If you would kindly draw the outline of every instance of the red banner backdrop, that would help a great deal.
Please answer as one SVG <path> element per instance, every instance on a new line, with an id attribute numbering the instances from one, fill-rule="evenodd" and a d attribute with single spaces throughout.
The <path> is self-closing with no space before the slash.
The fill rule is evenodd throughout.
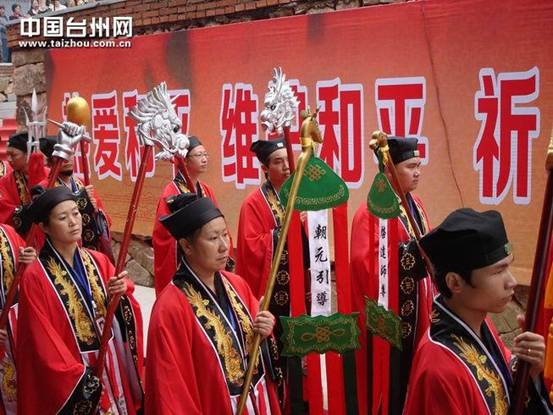
<path id="1" fill-rule="evenodd" d="M 518 279 L 527 283 L 533 257 L 545 178 L 544 160 L 553 120 L 553 1 L 435 0 L 362 8 L 325 14 L 291 17 L 133 38 L 131 49 L 51 49 L 47 63 L 50 118 L 62 119 L 65 100 L 75 91 L 88 100 L 92 108 L 90 132 L 94 140 L 88 153 L 92 178 L 113 218 L 115 230 L 122 230 L 138 164 L 139 151 L 133 123 L 128 114 L 137 99 L 161 81 L 166 81 L 173 94 L 180 94 L 177 105 L 186 132 L 200 136 L 210 153 L 210 170 L 205 179 L 213 188 L 234 232 L 242 199 L 260 183 L 258 164 L 248 149 L 251 142 L 264 136 L 258 121 L 272 67 L 281 65 L 296 87 L 302 106 L 320 107 L 319 119 L 324 138 L 319 155 L 346 180 L 351 189 L 350 214 L 365 200 L 376 166 L 367 144 L 372 131 L 378 128 L 393 134 L 419 136 L 425 165 L 419 191 L 435 225 L 456 207 L 467 206 L 480 210 L 495 209 L 502 211 L 515 248 Z M 150 235 L 157 198 L 172 172 L 168 162 L 151 163 L 135 228 L 136 233 Z M 297 125 L 291 136 L 298 138 Z"/>

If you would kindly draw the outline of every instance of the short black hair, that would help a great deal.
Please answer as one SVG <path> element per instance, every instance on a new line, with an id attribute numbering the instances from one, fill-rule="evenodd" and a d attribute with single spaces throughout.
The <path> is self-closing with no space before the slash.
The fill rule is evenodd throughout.
<path id="1" fill-rule="evenodd" d="M 13 3 L 11 7 L 12 8 L 12 12 L 14 12 L 17 7 L 19 7 L 21 6 L 17 3 Z"/>
<path id="2" fill-rule="evenodd" d="M 439 291 L 443 296 L 447 298 L 451 298 L 452 293 L 448 287 L 446 281 L 446 277 L 449 272 L 454 272 L 461 276 L 466 283 L 472 286 L 471 275 L 472 277 L 472 270 L 460 269 L 448 269 L 447 271 L 436 269 L 435 272 L 435 282 L 437 287 Z"/>

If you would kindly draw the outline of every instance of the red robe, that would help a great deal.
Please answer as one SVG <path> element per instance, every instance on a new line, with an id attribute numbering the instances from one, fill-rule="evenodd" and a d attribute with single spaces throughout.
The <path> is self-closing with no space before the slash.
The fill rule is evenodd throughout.
<path id="1" fill-rule="evenodd" d="M 404 253 L 401 244 L 414 239 L 413 231 L 408 229 L 405 212 L 400 218 L 385 220 L 381 220 L 369 213 L 365 203 L 357 211 L 352 222 L 351 243 L 351 272 L 353 309 L 359 312 L 361 328 L 360 338 L 361 348 L 356 352 L 358 397 L 360 413 L 400 413 L 407 386 L 410 364 L 417 345 L 422 335 L 428 327 L 433 293 L 431 281 L 414 245 L 410 245 L 411 258 L 417 258 L 415 267 L 408 271 L 402 268 Z M 367 342 L 367 331 L 365 323 L 365 296 L 382 304 L 387 303 L 389 309 L 402 319 L 402 333 L 403 353 L 378 336 L 371 334 L 372 341 Z M 422 233 L 429 231 L 428 219 L 419 199 L 413 196 L 419 216 L 423 225 Z M 367 360 L 368 352 L 372 355 L 371 360 Z M 372 373 L 369 379 L 369 369 Z"/>
<path id="2" fill-rule="evenodd" d="M 510 371 L 510 353 L 500 338 L 492 322 L 486 318 L 481 329 L 481 337 L 477 336 L 466 324 L 447 307 L 440 296 L 434 301 L 433 322 L 421 340 L 414 359 L 404 415 L 434 414 L 467 415 L 508 414 L 510 402 L 510 391 L 513 383 Z M 524 413 L 535 415 L 548 413 L 534 387 L 529 387 L 530 402 Z"/>
<path id="3" fill-rule="evenodd" d="M 44 179 L 48 174 L 48 170 L 44 165 L 44 156 L 40 153 L 32 153 L 29 163 L 29 171 L 28 178 L 24 178 L 22 174 L 12 170 L 10 173 L 0 178 L 0 223 L 4 223 L 13 226 L 14 224 L 12 219 L 15 209 L 20 206 L 31 202 L 30 189 Z"/>
<path id="4" fill-rule="evenodd" d="M 180 182 L 173 179 L 165 188 L 159 199 L 156 214 L 152 236 L 152 242 L 154 253 L 154 285 L 157 297 L 165 287 L 171 281 L 177 270 L 177 242 L 159 220 L 162 217 L 171 213 L 168 205 L 166 201 L 170 196 L 175 196 L 190 191 Z M 205 183 L 199 182 L 204 197 L 208 197 L 217 205 L 213 190 Z"/>
<path id="5" fill-rule="evenodd" d="M 76 282 L 48 241 L 41 252 L 39 258 L 26 271 L 21 281 L 20 294 L 16 361 L 18 390 L 23 399 L 18 399 L 18 414 L 54 414 L 60 412 L 89 414 L 90 410 L 78 412 L 79 408 L 90 406 L 99 399 L 100 414 L 105 414 L 111 409 L 114 414 L 124 413 L 135 414 L 143 399 L 140 377 L 143 362 L 142 327 L 140 307 L 132 295 L 135 286 L 130 282 L 128 292 L 122 299 L 113 327 L 113 334 L 106 357 L 106 368 L 101 382 L 103 387 L 101 391 L 90 380 L 90 368 L 95 365 L 99 344 L 98 323 L 102 322 L 107 309 L 107 280 L 114 275 L 114 268 L 106 256 L 95 251 L 82 248 L 79 251 L 93 299 L 93 311 L 78 289 Z M 84 391 L 86 383 L 92 398 L 85 398 Z"/>
<path id="6" fill-rule="evenodd" d="M 1 351 L 0 372 L 0 395 L 1 399 L 0 410 L 0 414 L 15 415 L 17 410 L 17 398 L 16 371 L 14 359 L 15 343 L 15 339 L 17 324 L 17 304 L 15 304 L 10 311 L 8 327 L 8 332 L 9 336 L 6 344 L 0 346 Z M 19 249 L 25 246 L 25 242 L 17 233 L 13 228 L 7 225 L 0 224 L 0 284 L 2 307 L 4 305 L 7 293 L 11 287 L 18 263 L 19 255 Z"/>
<path id="7" fill-rule="evenodd" d="M 252 317 L 257 314 L 258 303 L 246 282 L 237 275 L 223 271 L 221 281 L 228 297 L 234 318 L 238 320 L 241 330 L 231 329 L 228 318 L 222 318 L 221 305 L 212 294 L 184 263 L 175 278 L 159 296 L 153 308 L 148 335 L 148 356 L 146 368 L 146 414 L 227 415 L 235 415 L 247 357 L 243 356 L 244 344 L 248 345 L 253 340 Z M 266 374 L 265 364 L 261 363 L 258 367 L 253 383 L 260 415 L 280 413 L 274 386 Z M 244 413 L 253 414 L 251 399 L 249 399 Z"/>
<path id="8" fill-rule="evenodd" d="M 278 230 L 284 214 L 284 210 L 279 200 L 275 198 L 266 183 L 248 195 L 241 206 L 239 219 L 237 239 L 237 259 L 236 270 L 249 284 L 254 294 L 259 298 L 264 294 L 278 237 Z"/>

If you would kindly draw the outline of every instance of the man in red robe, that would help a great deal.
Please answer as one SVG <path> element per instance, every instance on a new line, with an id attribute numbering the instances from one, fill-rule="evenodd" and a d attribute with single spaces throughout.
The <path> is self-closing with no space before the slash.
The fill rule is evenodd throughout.
<path id="1" fill-rule="evenodd" d="M 44 165 L 44 158 L 41 153 L 36 152 L 32 153 L 27 162 L 27 146 L 28 136 L 26 132 L 13 135 L 9 138 L 6 154 L 7 153 L 8 161 L 13 170 L 11 172 L 0 179 L 0 223 L 6 223 L 13 227 L 24 237 L 29 228 L 24 229 L 20 226 L 27 224 L 23 217 L 19 216 L 14 217 L 14 213 L 17 208 L 23 208 L 28 205 L 31 201 L 30 189 L 44 179 L 47 175 L 48 171 Z"/>
<path id="2" fill-rule="evenodd" d="M 487 317 L 488 312 L 501 313 L 511 300 L 517 283 L 509 268 L 514 259 L 501 216 L 497 211 L 478 212 L 464 207 L 453 212 L 435 229 L 421 239 L 420 244 L 434 265 L 436 284 L 440 293 L 434 300 L 431 326 L 421 341 L 414 359 L 405 409 L 405 415 L 432 414 L 465 415 L 507 414 L 510 408 L 513 382 L 511 354 L 499 337 L 492 323 Z M 529 399 L 524 413 L 536 415 L 552 413 L 541 377 L 544 366 L 545 342 L 540 334 L 525 332 L 514 338 L 513 354 L 530 365 Z"/>
<path id="3" fill-rule="evenodd" d="M 19 305 L 16 361 L 18 393 L 18 414 L 39 414 L 76 413 L 89 415 L 104 414 L 136 414 L 142 405 L 143 396 L 140 378 L 143 365 L 142 325 L 140 307 L 132 295 L 135 286 L 124 278 L 124 272 L 114 277 L 114 267 L 104 254 L 77 246 L 81 233 L 81 217 L 72 192 L 63 185 L 46 191 L 33 201 L 29 211 L 34 222 L 39 224 L 48 237 L 36 261 L 26 269 L 21 281 Z M 99 380 L 92 369 L 96 363 L 109 296 L 123 293 L 113 326 L 103 376 Z"/>
<path id="4" fill-rule="evenodd" d="M 97 250 L 108 256 L 111 262 L 115 264 L 115 261 L 111 247 L 111 231 L 110 233 L 111 220 L 105 209 L 101 199 L 92 185 L 85 186 L 78 178 L 73 175 L 74 163 L 74 156 L 70 156 L 69 160 L 64 161 L 56 181 L 56 186 L 65 186 L 71 190 L 76 196 L 79 209 L 83 218 L 82 241 L 83 246 L 87 248 Z M 53 157 L 54 147 L 58 140 L 56 136 L 49 136 L 40 139 L 40 149 L 46 158 L 48 166 L 51 168 L 53 164 Z M 38 184 L 45 188 L 49 179 L 45 179 Z M 42 242 L 36 247 L 40 250 Z"/>
<path id="5" fill-rule="evenodd" d="M 172 281 L 162 292 L 155 303 L 150 322 L 148 336 L 148 356 L 146 368 L 146 414 L 226 415 L 235 415 L 242 390 L 249 352 L 256 332 L 265 337 L 271 333 L 275 318 L 268 312 L 258 312 L 258 301 L 245 281 L 237 275 L 221 270 L 226 262 L 230 246 L 224 217 L 209 198 L 199 198 L 195 195 L 184 194 L 178 196 L 170 205 L 175 212 L 160 219 L 178 243 L 183 255 L 180 266 Z M 263 357 L 254 371 L 251 392 L 248 396 L 244 414 L 279 415 L 280 411 L 274 387 Z"/>
<path id="6" fill-rule="evenodd" d="M 10 310 L 7 328 L 0 330 L 0 409 L 0 414 L 13 415 L 17 414 L 17 393 L 15 359 L 15 338 L 17 326 L 17 317 L 16 304 Z M 6 301 L 6 296 L 12 285 L 14 277 L 18 267 L 22 264 L 29 264 L 36 259 L 36 251 L 30 247 L 25 247 L 25 242 L 10 225 L 0 224 L 0 285 L 1 295 L 0 299 L 3 308 Z"/>
<path id="7" fill-rule="evenodd" d="M 351 263 L 352 295 L 354 310 L 359 312 L 362 330 L 360 336 L 361 347 L 357 352 L 357 382 L 360 413 L 385 414 L 397 415 L 402 412 L 413 354 L 422 335 L 428 326 L 433 292 L 432 285 L 415 242 L 415 233 L 407 219 L 407 215 L 403 207 L 400 217 L 392 219 L 381 219 L 371 214 L 365 202 L 357 211 L 352 222 L 351 243 Z M 395 166 L 401 187 L 406 194 L 410 210 L 422 234 L 428 231 L 429 223 L 421 201 L 413 194 L 419 183 L 421 162 L 418 154 L 416 138 L 388 137 L 388 143 L 391 159 Z M 368 332 L 365 323 L 365 297 L 374 300 L 401 319 L 401 333 L 402 351 L 391 346 L 389 342 Z M 390 174 L 386 169 L 385 174 L 390 178 Z"/>
<path id="8" fill-rule="evenodd" d="M 152 241 L 154 253 L 154 285 L 157 297 L 172 279 L 176 271 L 179 260 L 177 256 L 177 242 L 159 220 L 160 218 L 169 214 L 170 210 L 167 201 L 177 195 L 190 192 L 183 176 L 179 171 L 174 179 L 165 187 L 161 195 L 158 203 L 152 236 Z M 189 143 L 188 152 L 184 161 L 187 169 L 188 174 L 192 181 L 196 186 L 195 192 L 202 197 L 208 197 L 217 204 L 212 188 L 205 183 L 199 180 L 199 176 L 207 171 L 208 161 L 209 156 L 206 149 L 198 138 L 194 136 L 189 136 Z"/>

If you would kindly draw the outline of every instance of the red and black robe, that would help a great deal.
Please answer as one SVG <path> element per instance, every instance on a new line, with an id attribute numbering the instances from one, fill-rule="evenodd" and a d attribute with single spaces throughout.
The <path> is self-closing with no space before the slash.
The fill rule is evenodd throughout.
<path id="1" fill-rule="evenodd" d="M 17 412 L 17 393 L 15 359 L 15 338 L 17 326 L 17 304 L 14 304 L 10 311 L 7 329 L 8 333 L 8 339 L 6 344 L 0 345 L 0 397 L 1 401 L 0 406 L 0 414 L 15 415 Z M 13 228 L 7 225 L 0 224 L 0 284 L 1 296 L 0 298 L 3 309 L 7 294 L 12 285 L 18 264 L 19 254 L 19 249 L 25 246 L 25 242 L 17 233 Z"/>
<path id="2" fill-rule="evenodd" d="M 486 319 L 482 324 L 479 337 L 467 324 L 448 308 L 442 296 L 438 296 L 434 302 L 431 326 L 421 341 L 414 358 L 404 415 L 435 414 L 460 415 L 503 415 L 509 412 L 511 390 L 513 383 L 510 367 L 511 363 L 510 353 L 499 337 L 492 323 Z M 550 413 L 547 408 L 544 384 L 540 382 L 541 396 L 530 380 L 528 405 L 524 413 L 537 415 Z"/>
<path id="3" fill-rule="evenodd" d="M 148 357 L 146 367 L 146 414 L 227 415 L 235 415 L 241 392 L 250 350 L 254 338 L 253 319 L 258 310 L 258 302 L 245 281 L 237 275 L 223 271 L 215 275 L 215 292 L 208 288 L 183 260 L 180 268 L 173 280 L 159 296 L 153 308 L 148 335 Z M 250 393 L 244 414 L 281 414 L 274 386 L 268 375 L 264 360 L 260 359 L 252 382 L 255 399 Z"/>
<path id="4" fill-rule="evenodd" d="M 39 259 L 29 266 L 22 278 L 20 289 L 16 363 L 18 392 L 24 399 L 18 399 L 18 413 L 25 414 L 135 414 L 142 405 L 143 398 L 141 376 L 143 363 L 142 323 L 139 305 L 132 295 L 135 286 L 129 282 L 127 294 L 121 297 L 121 303 L 116 315 L 106 358 L 106 368 L 100 383 L 92 374 L 91 368 L 95 365 L 100 344 L 101 329 L 108 305 L 107 296 L 107 282 L 114 274 L 114 267 L 104 254 L 83 248 L 77 248 L 72 268 L 47 240 L 40 254 Z M 94 411 L 98 404 L 99 412 Z"/>
<path id="5" fill-rule="evenodd" d="M 362 330 L 360 336 L 361 348 L 356 352 L 359 408 L 362 414 L 401 414 L 405 397 L 412 359 L 418 343 L 429 324 L 433 292 L 432 284 L 414 241 L 414 233 L 409 224 L 403 207 L 400 217 L 393 219 L 380 219 L 369 213 L 365 203 L 357 211 L 352 222 L 351 243 L 351 265 L 352 295 L 354 310 L 359 312 Z M 390 345 L 388 341 L 367 332 L 365 322 L 365 297 L 376 301 L 401 318 L 402 352 Z M 428 220 L 420 199 L 408 194 L 414 217 L 424 235 L 429 229 Z"/>

